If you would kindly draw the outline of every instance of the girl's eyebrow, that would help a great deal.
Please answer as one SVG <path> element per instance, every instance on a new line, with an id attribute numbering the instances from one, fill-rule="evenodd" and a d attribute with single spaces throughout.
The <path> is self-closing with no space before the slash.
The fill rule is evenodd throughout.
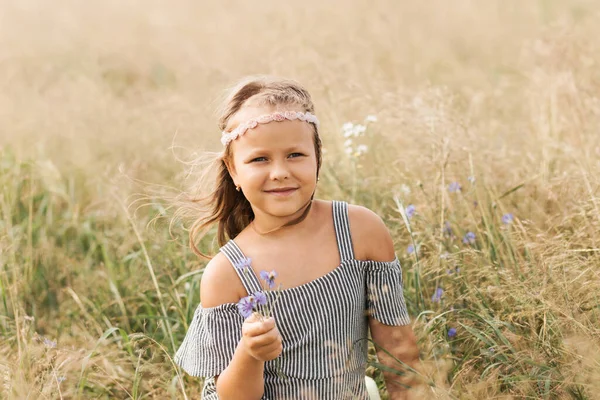
<path id="1" fill-rule="evenodd" d="M 269 154 L 274 151 L 272 148 L 255 148 L 250 151 L 247 156 L 250 157 L 255 157 L 258 155 Z M 284 153 L 288 153 L 301 150 L 301 146 L 297 145 L 293 145 L 283 150 Z"/>

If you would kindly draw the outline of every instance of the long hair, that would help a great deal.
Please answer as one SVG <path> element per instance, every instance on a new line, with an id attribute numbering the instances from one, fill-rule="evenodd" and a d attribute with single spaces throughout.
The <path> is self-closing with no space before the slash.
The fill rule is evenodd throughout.
<path id="1" fill-rule="evenodd" d="M 193 221 L 189 230 L 189 243 L 193 251 L 201 257 L 209 257 L 200 251 L 197 244 L 216 223 L 217 227 L 217 239 L 219 246 L 223 246 L 228 240 L 234 238 L 254 220 L 254 214 L 249 202 L 241 191 L 237 191 L 227 166 L 232 160 L 231 146 L 229 144 L 222 153 L 216 154 L 210 163 L 202 168 L 200 180 L 197 184 L 196 195 L 184 198 L 187 204 L 180 208 L 176 214 L 192 217 Z M 314 114 L 314 105 L 308 91 L 295 81 L 263 76 L 256 76 L 244 79 L 229 90 L 222 104 L 218 110 L 218 126 L 220 131 L 225 130 L 231 118 L 246 105 L 259 106 L 293 106 Z M 322 159 L 321 150 L 321 141 L 317 126 L 311 124 L 313 128 L 315 152 L 317 161 L 317 177 L 321 166 Z M 310 208 L 310 202 L 302 216 L 286 225 L 291 225 L 304 219 Z M 201 181 L 207 181 L 211 187 L 207 190 Z"/>

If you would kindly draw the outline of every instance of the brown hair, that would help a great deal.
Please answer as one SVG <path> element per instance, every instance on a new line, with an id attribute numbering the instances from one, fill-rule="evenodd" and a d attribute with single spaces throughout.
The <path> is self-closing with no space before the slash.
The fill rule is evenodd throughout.
<path id="1" fill-rule="evenodd" d="M 204 257 L 208 257 L 199 250 L 196 244 L 210 229 L 213 225 L 217 223 L 217 238 L 219 246 L 223 246 L 229 238 L 233 239 L 246 227 L 253 221 L 254 215 L 250 204 L 241 191 L 237 191 L 227 166 L 231 159 L 231 147 L 229 144 L 223 153 L 214 160 L 211 167 L 217 170 L 210 195 L 188 198 L 195 205 L 196 217 L 189 230 L 189 240 L 192 250 L 197 254 Z M 218 112 L 218 126 L 221 131 L 225 130 L 232 117 L 246 105 L 261 106 L 293 106 L 298 107 L 304 111 L 314 113 L 314 106 L 310 95 L 307 90 L 295 81 L 262 76 L 246 78 L 229 90 Z M 317 162 L 317 177 L 321 166 L 321 141 L 317 126 L 312 124 L 314 135 L 314 143 Z M 285 225 L 296 223 L 303 219 L 309 208 L 302 217 Z M 201 215 L 197 216 L 199 210 Z"/>

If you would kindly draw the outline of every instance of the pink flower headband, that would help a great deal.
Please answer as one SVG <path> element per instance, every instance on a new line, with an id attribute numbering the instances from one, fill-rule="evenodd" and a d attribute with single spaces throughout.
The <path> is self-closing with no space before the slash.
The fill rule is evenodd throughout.
<path id="1" fill-rule="evenodd" d="M 244 135 L 247 130 L 256 128 L 260 124 L 265 124 L 274 121 L 280 122 L 286 120 L 291 120 L 289 121 L 298 120 L 305 121 L 313 124 L 318 127 L 319 123 L 317 117 L 309 112 L 285 111 L 275 112 L 271 114 L 263 115 L 249 120 L 239 125 L 233 130 L 230 132 L 223 131 L 221 141 L 224 146 L 226 146 L 232 141 L 240 136 Z"/>

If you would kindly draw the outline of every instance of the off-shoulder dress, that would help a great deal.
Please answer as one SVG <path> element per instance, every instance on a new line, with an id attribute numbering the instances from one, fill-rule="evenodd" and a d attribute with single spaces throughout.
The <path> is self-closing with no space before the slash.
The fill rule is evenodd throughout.
<path id="1" fill-rule="evenodd" d="M 371 316 L 383 324 L 397 326 L 410 324 L 403 293 L 401 268 L 398 259 L 388 262 L 355 259 L 349 224 L 347 203 L 333 201 L 333 218 L 341 264 L 323 276 L 300 286 L 282 289 L 274 310 L 274 317 L 283 340 L 283 352 L 277 360 L 265 363 L 263 399 L 273 400 L 286 399 L 368 399 L 365 383 L 368 342 L 368 317 Z M 241 328 L 244 321 L 234 302 L 210 308 L 197 307 L 188 331 L 175 356 L 176 363 L 192 376 L 206 377 L 201 398 L 208 400 L 218 399 L 214 378 L 227 367 L 241 338 Z M 246 256 L 232 239 L 220 249 L 233 266 Z M 263 289 L 255 274 L 246 274 L 236 270 L 247 292 L 252 293 Z M 274 300 L 275 292 L 267 292 L 270 301 Z"/>

